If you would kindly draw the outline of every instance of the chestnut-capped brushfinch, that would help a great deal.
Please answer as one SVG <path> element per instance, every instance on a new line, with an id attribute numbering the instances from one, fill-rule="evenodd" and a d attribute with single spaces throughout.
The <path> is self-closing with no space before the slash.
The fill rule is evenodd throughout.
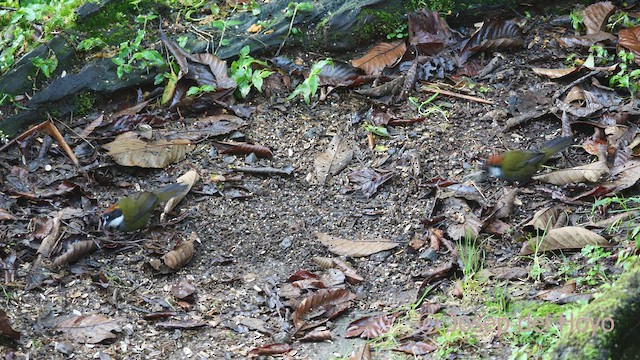
<path id="1" fill-rule="evenodd" d="M 572 137 L 561 137 L 550 140 L 538 149 L 518 150 L 508 151 L 500 155 L 491 155 L 486 162 L 486 169 L 491 176 L 506 180 L 510 182 L 517 181 L 521 182 L 530 180 L 533 175 L 540 169 L 543 164 L 547 161 L 555 154 L 570 146 L 573 142 Z"/>
<path id="2" fill-rule="evenodd" d="M 146 226 L 155 208 L 159 203 L 164 202 L 184 191 L 188 185 L 179 183 L 175 183 L 164 186 L 154 191 L 147 191 L 139 192 L 121 199 L 104 211 L 101 218 L 103 227 L 112 227 L 125 232 L 134 231 L 142 228 Z"/>

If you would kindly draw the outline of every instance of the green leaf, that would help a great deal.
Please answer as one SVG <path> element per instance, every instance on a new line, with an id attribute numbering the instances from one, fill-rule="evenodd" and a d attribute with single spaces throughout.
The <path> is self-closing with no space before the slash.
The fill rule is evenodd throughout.
<path id="1" fill-rule="evenodd" d="M 386 127 L 370 125 L 371 124 L 367 124 L 363 126 L 364 130 L 372 133 L 376 135 L 386 137 L 390 137 L 390 135 Z"/>

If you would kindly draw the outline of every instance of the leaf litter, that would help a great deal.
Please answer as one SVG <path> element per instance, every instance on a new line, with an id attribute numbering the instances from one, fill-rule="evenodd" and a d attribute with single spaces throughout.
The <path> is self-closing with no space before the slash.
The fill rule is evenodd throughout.
<path id="1" fill-rule="evenodd" d="M 20 241 L 19 264 L 30 265 L 27 300 L 40 290 L 52 295 L 52 313 L 62 314 L 65 305 L 92 308 L 82 291 L 115 313 L 121 313 L 117 305 L 136 313 L 177 319 L 154 324 L 153 336 L 168 339 L 164 328 L 204 333 L 216 328 L 219 316 L 243 314 L 244 320 L 227 328 L 246 345 L 225 343 L 226 349 L 181 339 L 183 355 L 191 346 L 205 352 L 243 356 L 281 354 L 304 348 L 298 341 L 341 341 L 333 321 L 347 323 L 359 318 L 358 306 L 393 306 L 389 294 L 423 295 L 456 313 L 448 303 L 460 301 L 447 295 L 459 290 L 463 297 L 461 250 L 466 237 L 483 237 L 489 284 L 497 280 L 520 284 L 530 268 L 526 258 L 516 256 L 520 245 L 514 240 L 533 231 L 538 251 L 580 249 L 586 245 L 619 246 L 619 236 L 607 240 L 600 229 L 587 230 L 580 221 L 589 210 L 578 200 L 621 193 L 637 184 L 637 135 L 619 141 L 622 127 L 634 127 L 634 117 L 609 118 L 607 111 L 633 112 L 613 90 L 602 87 L 603 74 L 616 71 L 587 64 L 578 69 L 581 79 L 569 84 L 564 70 L 543 73 L 559 83 L 542 86 L 528 67 L 513 67 L 499 59 L 503 55 L 522 64 L 548 65 L 534 59 L 539 39 L 526 38 L 533 50 L 525 49 L 521 22 L 488 20 L 464 44 L 435 11 L 409 15 L 410 38 L 379 52 L 371 50 L 358 65 L 371 73 L 388 72 L 369 88 L 365 87 L 374 79 L 355 74 L 347 65 L 325 74 L 323 86 L 359 87 L 360 95 L 380 85 L 375 94 L 402 119 L 421 119 L 400 124 L 390 119 L 373 124 L 384 138 L 348 123 L 360 108 L 369 109 L 376 100 L 347 98 L 344 88 L 309 108 L 283 103 L 239 106 L 229 100 L 236 85 L 227 77 L 226 62 L 208 54 L 190 54 L 162 34 L 161 39 L 181 67 L 174 87 L 165 88 L 165 99 L 176 112 L 166 116 L 143 100 L 119 114 L 95 116 L 78 125 L 78 135 L 104 137 L 99 140 L 57 136 L 49 124 L 38 128 L 79 154 L 77 163 L 87 168 L 96 182 L 77 179 L 58 188 L 61 179 L 81 178 L 71 157 L 51 150 L 51 139 L 20 138 L 24 154 L 18 155 L 16 147 L 5 148 L 1 154 L 13 168 L 2 175 L 6 192 L 17 196 L 0 198 L 0 208 L 8 212 L 2 230 Z M 204 181 L 192 180 L 185 219 L 175 236 L 166 236 L 167 229 L 154 229 L 102 243 L 95 214 L 99 207 L 146 182 L 161 182 L 166 175 L 130 168 L 130 174 L 97 160 L 97 152 L 84 145 L 88 140 L 97 149 L 127 132 L 137 141 L 170 149 L 156 152 L 141 147 L 120 165 L 156 164 L 169 174 L 194 168 Z M 502 181 L 487 182 L 473 175 L 482 166 L 478 160 L 494 150 L 535 147 L 541 139 L 567 133 L 577 126 L 594 131 L 589 142 L 607 145 L 599 163 L 576 146 L 547 164 L 557 171 L 542 170 L 544 176 L 519 186 L 518 194 L 499 191 L 507 185 Z M 447 107 L 446 117 L 415 116 L 415 110 L 398 101 L 417 94 L 413 86 L 420 81 L 461 80 L 462 73 L 480 72 L 479 53 L 506 52 L 495 57 L 498 66 L 481 77 L 461 81 L 437 95 L 434 105 Z M 122 319 L 136 330 L 123 332 L 107 318 L 75 316 L 76 325 L 62 327 L 69 337 L 81 342 L 144 339 L 145 325 Z M 612 8 L 604 3 L 585 11 L 587 35 L 560 40 L 586 46 L 616 37 L 602 28 Z M 507 79 L 519 80 L 553 102 L 536 104 L 540 111 L 524 105 L 526 94 L 475 91 L 472 86 L 502 83 Z M 192 279 L 172 291 L 172 277 L 147 277 L 151 272 L 139 266 L 152 255 L 164 272 L 177 272 Z M 396 350 L 418 355 L 433 351 L 433 339 L 426 335 L 403 340 Z M 221 86 L 216 93 L 191 101 L 181 89 L 190 81 Z M 316 255 L 320 276 L 309 270 L 305 277 L 286 284 L 288 274 Z M 248 336 L 250 325 L 265 322 L 295 339 L 266 335 Z M 2 268 L 8 278 L 28 279 L 22 267 Z M 618 32 L 620 46 L 636 47 L 633 33 Z M 428 246 L 435 254 L 434 264 L 417 257 L 417 251 Z M 185 121 L 184 128 L 167 131 L 156 129 L 174 120 Z M 563 128 L 539 120 L 537 113 L 560 118 Z M 182 118 L 182 114 L 201 114 L 203 103 L 217 108 L 197 118 Z M 555 293 L 539 296 L 544 301 L 560 302 L 567 296 Z M 81 274 L 90 274 L 92 292 L 82 290 Z M 61 283 L 68 284 L 69 293 L 62 295 L 50 290 Z M 236 149 L 225 153 L 214 148 L 219 143 L 231 143 Z M 163 300 L 172 294 L 189 300 L 174 304 Z M 289 177 L 272 177 L 291 163 L 296 171 L 282 172 Z M 497 104 L 507 104 L 506 118 L 498 117 Z M 433 186 L 434 178 L 449 179 L 447 186 Z M 413 166 L 401 157 L 414 149 Z M 198 253 L 188 234 L 199 234 Z M 420 239 L 413 250 L 404 246 L 411 239 Z M 298 219 L 304 226 L 293 226 L 282 219 Z M 522 109 L 527 115 L 507 126 Z M 44 171 L 43 159 L 53 163 L 52 170 Z M 79 229 L 87 233 L 84 238 L 70 236 Z M 430 319 L 423 319 L 418 328 L 428 328 Z M 371 356 L 365 345 L 359 359 Z M 119 266 L 95 264 L 96 258 Z M 512 230 L 499 232 L 495 228 L 506 225 Z M 326 258 L 332 253 L 351 259 Z M 530 223 L 525 220 L 542 207 Z M 3 248 L 0 253 L 7 260 L 10 254 Z M 328 149 L 323 139 L 333 136 Z M 49 268 L 51 260 L 63 269 Z M 10 333 L 1 317 L 4 335 Z M 298 170 L 311 174 L 303 180 Z M 393 276 L 397 285 L 384 283 Z M 16 309 L 10 308 L 11 318 L 16 319 Z M 301 76 L 296 70 L 284 76 Z M 33 307 L 24 300 L 25 312 Z M 111 290 L 129 288 L 130 293 Z M 517 54 L 527 52 L 526 61 Z M 585 147 L 597 148 L 583 140 Z"/>

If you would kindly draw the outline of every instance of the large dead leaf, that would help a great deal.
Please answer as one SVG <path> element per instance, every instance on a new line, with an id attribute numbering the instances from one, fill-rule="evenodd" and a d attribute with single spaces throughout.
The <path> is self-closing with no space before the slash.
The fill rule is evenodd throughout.
<path id="1" fill-rule="evenodd" d="M 545 76 L 552 79 L 557 79 L 577 73 L 580 69 L 579 67 L 575 67 L 555 69 L 541 68 L 535 67 L 531 69 L 535 74 Z"/>
<path id="2" fill-rule="evenodd" d="M 356 295 L 345 289 L 338 289 L 336 290 L 320 290 L 304 299 L 292 315 L 293 322 L 297 332 L 316 327 L 333 319 L 349 308 L 352 300 L 356 299 Z"/>
<path id="3" fill-rule="evenodd" d="M 275 343 L 271 344 L 252 349 L 249 353 L 249 357 L 253 357 L 284 354 L 292 350 L 292 345 L 285 343 Z"/>
<path id="4" fill-rule="evenodd" d="M 532 239 L 524 243 L 519 255 L 528 255 L 535 252 L 533 247 L 538 247 L 538 252 L 542 252 L 554 250 L 576 249 L 580 249 L 587 245 L 595 245 L 605 247 L 610 245 L 606 239 L 600 235 L 581 227 L 569 226 L 550 230 L 545 234 Z"/>
<path id="5" fill-rule="evenodd" d="M 492 50 L 510 47 L 521 47 L 524 43 L 524 36 L 519 26 L 514 22 L 510 20 L 492 20 L 484 23 L 482 27 L 472 35 L 463 48 L 460 54 L 460 62 L 463 63 L 471 56 L 476 53 L 487 50 Z"/>
<path id="6" fill-rule="evenodd" d="M 315 234 L 320 242 L 327 247 L 330 252 L 339 255 L 355 257 L 364 257 L 378 252 L 388 250 L 397 247 L 399 243 L 384 239 L 364 240 L 349 240 L 336 237 L 326 234 L 316 232 Z"/>
<path id="7" fill-rule="evenodd" d="M 455 41 L 455 37 L 445 20 L 441 17 L 437 11 L 432 11 L 421 9 L 408 15 L 408 21 L 409 43 L 417 47 L 421 55 L 434 55 L 441 51 L 445 45 L 448 45 Z"/>
<path id="8" fill-rule="evenodd" d="M 402 57 L 406 51 L 406 45 L 404 40 L 400 40 L 390 43 L 383 42 L 376 45 L 371 49 L 362 57 L 351 61 L 353 66 L 364 70 L 367 75 L 375 75 L 380 74 L 383 69 L 388 66 L 390 67 L 402 58 Z"/>
<path id="9" fill-rule="evenodd" d="M 324 185 L 329 178 L 336 175 L 348 165 L 353 156 L 353 149 L 347 140 L 339 135 L 335 135 L 329 145 L 326 151 L 316 157 L 314 163 L 317 179 L 320 184 Z"/>
<path id="10" fill-rule="evenodd" d="M 352 353 L 348 360 L 372 360 L 372 356 L 370 348 L 370 343 L 366 342 L 362 347 L 361 349 Z"/>
<path id="11" fill-rule="evenodd" d="M 451 221 L 447 229 L 447 234 L 454 240 L 459 240 L 468 237 L 472 239 L 476 238 L 479 234 L 483 226 L 483 222 L 475 214 L 471 213 L 462 214 L 457 212 L 455 221 Z"/>
<path id="12" fill-rule="evenodd" d="M 56 328 L 64 333 L 72 340 L 81 343 L 88 343 L 92 344 L 99 343 L 105 340 L 117 338 L 113 332 L 123 331 L 119 325 L 120 319 L 112 319 L 103 315 L 95 314 L 91 315 L 72 316 L 61 319 L 57 324 Z"/>
<path id="13" fill-rule="evenodd" d="M 636 27 L 621 29 L 618 34 L 619 45 L 628 49 L 635 55 L 634 60 L 636 64 L 640 64 L 640 26 L 636 26 Z"/>
<path id="14" fill-rule="evenodd" d="M 425 355 L 438 349 L 438 347 L 428 343 L 421 341 L 411 341 L 403 343 L 398 347 L 391 350 L 417 356 Z"/>
<path id="15" fill-rule="evenodd" d="M 610 171 L 605 162 L 596 162 L 589 164 L 567 169 L 558 170 L 550 173 L 534 176 L 533 179 L 557 185 L 562 185 L 586 182 L 598 182 L 603 176 Z"/>
<path id="16" fill-rule="evenodd" d="M 365 280 L 364 278 L 357 274 L 355 270 L 342 260 L 335 258 L 315 257 L 311 259 L 314 263 L 324 269 L 336 268 L 342 272 L 345 276 L 347 281 L 351 284 L 355 284 Z"/>
<path id="17" fill-rule="evenodd" d="M 187 154 L 195 148 L 189 140 L 183 139 L 162 140 L 145 141 L 141 139 L 134 132 L 127 132 L 118 136 L 110 143 L 103 145 L 115 162 L 123 166 L 136 166 L 146 168 L 163 168 L 170 164 L 175 163 L 185 158 Z"/>
<path id="18" fill-rule="evenodd" d="M 608 19 L 612 13 L 617 9 L 612 3 L 607 1 L 608 2 L 599 2 L 586 7 L 583 13 L 583 22 L 587 30 L 587 34 L 595 34 L 601 32 L 606 24 Z"/>

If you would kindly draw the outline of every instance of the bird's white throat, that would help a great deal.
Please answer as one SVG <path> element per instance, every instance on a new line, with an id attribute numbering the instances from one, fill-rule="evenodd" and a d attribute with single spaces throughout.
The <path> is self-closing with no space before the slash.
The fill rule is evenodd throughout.
<path id="1" fill-rule="evenodd" d="M 487 168 L 489 174 L 494 177 L 501 177 L 502 175 L 502 169 L 501 167 L 493 166 L 489 166 L 488 169 Z"/>
<path id="2" fill-rule="evenodd" d="M 105 224 L 108 227 L 112 227 L 116 228 L 120 226 L 124 220 L 124 215 L 121 215 L 117 217 Z"/>

